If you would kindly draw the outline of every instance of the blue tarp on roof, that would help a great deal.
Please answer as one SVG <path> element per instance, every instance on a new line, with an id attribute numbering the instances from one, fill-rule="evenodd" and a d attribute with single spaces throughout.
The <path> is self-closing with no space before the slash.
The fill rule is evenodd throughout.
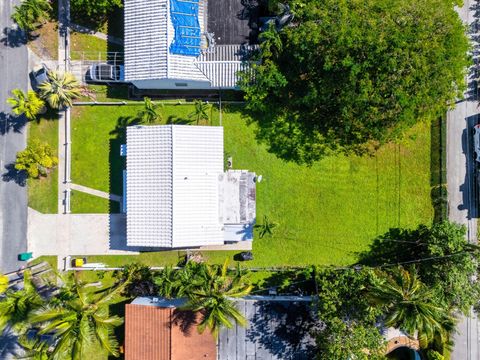
<path id="1" fill-rule="evenodd" d="M 201 31 L 198 18 L 199 6 L 199 0 L 170 0 L 170 14 L 175 33 L 174 38 L 170 46 L 170 53 L 175 54 L 192 56 L 196 56 L 200 55 L 201 49 Z"/>

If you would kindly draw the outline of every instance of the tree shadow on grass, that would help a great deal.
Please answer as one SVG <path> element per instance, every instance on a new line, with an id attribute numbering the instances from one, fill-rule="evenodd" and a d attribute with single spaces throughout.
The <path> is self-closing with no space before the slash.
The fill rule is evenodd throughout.
<path id="1" fill-rule="evenodd" d="M 420 258 L 426 249 L 424 238 L 428 234 L 425 227 L 421 226 L 413 230 L 409 229 L 393 228 L 374 239 L 368 250 L 358 254 L 359 264 L 370 266 L 379 266 L 387 264 L 396 264 L 414 260 Z"/>
<path id="2" fill-rule="evenodd" d="M 194 121 L 195 120 L 189 119 L 181 118 L 174 115 L 170 115 L 166 121 L 166 124 L 179 125 L 191 125 Z"/>
<path id="3" fill-rule="evenodd" d="M 16 169 L 15 170 L 15 165 L 14 163 L 10 163 L 5 166 L 6 172 L 2 174 L 2 180 L 5 182 L 10 182 L 12 181 L 19 185 L 23 187 L 26 186 L 27 180 L 27 174 L 24 170 L 20 171 Z"/>

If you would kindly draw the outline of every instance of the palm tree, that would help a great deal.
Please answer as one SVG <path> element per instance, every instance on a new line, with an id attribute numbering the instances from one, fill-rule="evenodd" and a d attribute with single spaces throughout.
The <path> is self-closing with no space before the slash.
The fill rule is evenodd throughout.
<path id="1" fill-rule="evenodd" d="M 259 237 L 262 238 L 266 235 L 272 236 L 273 235 L 273 231 L 278 225 L 277 223 L 273 222 L 270 221 L 266 215 L 264 215 L 262 224 L 257 224 L 253 227 L 259 230 Z"/>
<path id="2" fill-rule="evenodd" d="M 208 122 L 210 118 L 207 112 L 209 108 L 209 105 L 200 100 L 194 100 L 194 110 L 190 115 L 189 113 L 189 118 L 193 119 L 195 120 L 197 125 L 198 125 L 201 120 L 204 120 Z"/>
<path id="3" fill-rule="evenodd" d="M 208 327 L 216 338 L 222 325 L 228 328 L 233 328 L 233 320 L 245 327 L 246 320 L 236 307 L 232 298 L 238 298 L 246 296 L 250 293 L 252 286 L 246 281 L 245 274 L 238 265 L 233 275 L 228 274 L 228 260 L 222 266 L 216 265 L 201 264 L 201 270 L 198 274 L 199 278 L 202 280 L 198 287 L 187 294 L 188 298 L 188 302 L 183 309 L 201 313 L 202 317 L 197 329 L 202 334 Z"/>
<path id="4" fill-rule="evenodd" d="M 13 290 L 7 290 L 4 297 L 0 302 L 0 333 L 2 333 L 7 325 L 11 327 L 19 333 L 24 332 L 28 326 L 27 320 L 30 314 L 44 305 L 44 301 L 38 293 L 33 285 L 31 273 L 30 271 L 25 271 L 23 282 L 24 285 L 22 290 L 15 291 Z"/>
<path id="5" fill-rule="evenodd" d="M 43 83 L 38 86 L 42 98 L 47 101 L 52 108 L 59 109 L 72 106 L 72 101 L 81 95 L 79 84 L 75 77 L 70 73 L 61 73 L 53 71 L 48 71 L 47 74 L 48 81 Z"/>
<path id="6" fill-rule="evenodd" d="M 154 104 L 149 97 L 144 97 L 144 109 L 138 112 L 137 117 L 141 123 L 152 124 L 157 122 L 161 122 L 163 120 L 163 116 L 159 110 L 160 107 L 163 107 L 163 104 Z"/>
<path id="7" fill-rule="evenodd" d="M 0 274 L 0 294 L 4 293 L 7 290 L 9 282 L 9 278 L 7 276 Z"/>
<path id="8" fill-rule="evenodd" d="M 421 282 L 415 269 L 408 271 L 400 267 L 397 272 L 391 275 L 381 274 L 384 276 L 375 275 L 372 280 L 373 286 L 369 294 L 370 298 L 374 304 L 384 306 L 386 311 L 385 325 L 402 329 L 412 336 L 417 335 L 421 346 L 425 348 L 434 340 L 438 337 L 444 344 L 448 339 L 449 333 L 454 327 L 455 322 L 447 309 L 436 302 L 434 291 Z"/>
<path id="9" fill-rule="evenodd" d="M 40 22 L 44 19 L 48 17 L 48 12 L 52 9 L 50 4 L 48 0 L 24 0 L 20 5 L 14 7 L 14 12 L 11 17 L 13 21 L 15 21 L 22 30 L 29 32 L 35 30 L 38 26 Z"/>
<path id="10" fill-rule="evenodd" d="M 37 311 L 30 318 L 31 324 L 40 326 L 39 334 L 54 333 L 55 343 L 52 355 L 53 359 L 82 360 L 86 350 L 95 347 L 105 351 L 110 355 L 117 357 L 119 356 L 118 342 L 114 335 L 114 328 L 122 324 L 124 320 L 115 315 L 109 316 L 109 306 L 122 300 L 121 293 L 129 283 L 128 280 L 118 286 L 95 291 L 87 284 L 80 282 L 75 278 L 73 283 L 60 290 L 60 299 Z"/>
<path id="11" fill-rule="evenodd" d="M 12 106 L 12 111 L 15 115 L 19 116 L 24 114 L 28 120 L 34 120 L 39 113 L 41 113 L 45 106 L 45 104 L 43 100 L 39 98 L 35 91 L 28 91 L 26 95 L 21 89 L 15 89 L 11 91 L 13 96 L 7 99 L 7 103 Z"/>
<path id="12" fill-rule="evenodd" d="M 30 334 L 26 334 L 18 338 L 18 342 L 22 349 L 23 354 L 16 359 L 33 360 L 51 360 L 50 354 L 51 352 L 49 348 L 50 346 L 48 342 L 43 341 L 36 336 L 31 336 Z"/>

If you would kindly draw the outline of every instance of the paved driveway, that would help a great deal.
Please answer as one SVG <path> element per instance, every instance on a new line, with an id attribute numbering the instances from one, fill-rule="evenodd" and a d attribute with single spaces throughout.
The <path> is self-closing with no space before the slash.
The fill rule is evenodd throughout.
<path id="1" fill-rule="evenodd" d="M 24 148 L 26 141 L 26 130 L 23 119 L 12 119 L 9 115 L 10 108 L 6 103 L 10 90 L 16 88 L 27 89 L 28 81 L 28 53 L 20 32 L 13 29 L 10 17 L 13 6 L 19 3 L 19 0 L 0 1 L 0 143 L 0 173 L 2 177 L 0 181 L 0 271 L 7 272 L 17 269 L 21 265 L 17 260 L 18 253 L 26 250 L 27 202 L 26 186 L 19 185 L 23 182 L 13 171 L 7 172 L 8 166 L 14 161 L 16 152 Z"/>

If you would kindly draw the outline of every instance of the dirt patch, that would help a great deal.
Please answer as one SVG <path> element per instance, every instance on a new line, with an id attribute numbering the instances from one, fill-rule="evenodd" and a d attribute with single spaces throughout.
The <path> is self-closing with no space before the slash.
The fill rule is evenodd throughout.
<path id="1" fill-rule="evenodd" d="M 35 39 L 30 41 L 28 44 L 29 48 L 38 56 L 44 60 L 58 60 L 58 22 L 47 22 L 39 29 L 34 33 Z"/>

